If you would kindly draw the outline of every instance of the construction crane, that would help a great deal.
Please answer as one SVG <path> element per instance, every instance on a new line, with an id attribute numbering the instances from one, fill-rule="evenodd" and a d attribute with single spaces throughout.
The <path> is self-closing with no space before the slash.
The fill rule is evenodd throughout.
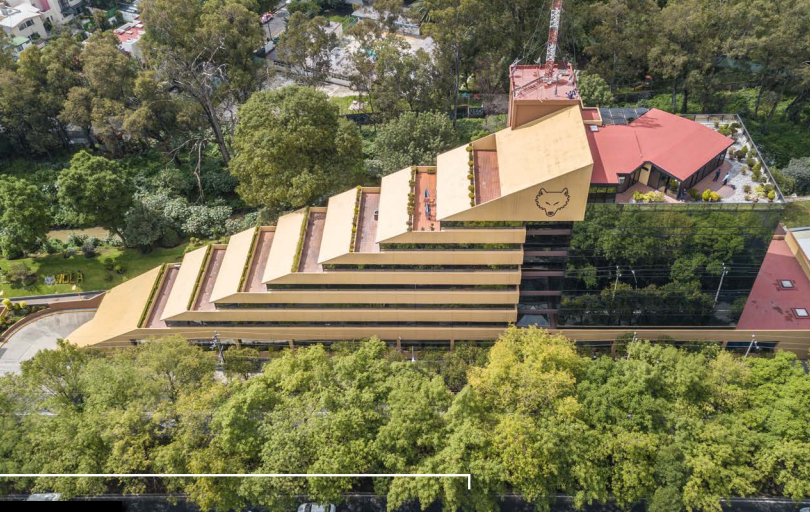
<path id="1" fill-rule="evenodd" d="M 562 0 L 553 0 L 551 10 L 547 46 L 545 68 L 545 77 L 547 81 L 553 78 L 557 47 L 562 8 Z"/>

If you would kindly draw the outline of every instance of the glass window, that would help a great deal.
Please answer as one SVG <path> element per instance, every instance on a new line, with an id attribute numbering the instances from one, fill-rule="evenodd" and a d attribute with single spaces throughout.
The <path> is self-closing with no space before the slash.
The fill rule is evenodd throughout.
<path id="1" fill-rule="evenodd" d="M 794 308 L 794 312 L 797 317 L 802 318 L 809 318 L 810 314 L 806 308 Z"/>
<path id="2" fill-rule="evenodd" d="M 786 289 L 794 289 L 795 287 L 794 282 L 790 280 L 780 280 L 780 284 L 781 288 Z"/>

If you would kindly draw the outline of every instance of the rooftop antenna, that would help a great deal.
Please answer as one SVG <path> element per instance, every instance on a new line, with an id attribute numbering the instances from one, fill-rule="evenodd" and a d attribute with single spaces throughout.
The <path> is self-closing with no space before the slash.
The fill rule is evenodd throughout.
<path id="1" fill-rule="evenodd" d="M 549 27 L 549 34 L 547 44 L 545 71 L 545 77 L 547 81 L 553 78 L 557 47 L 562 8 L 562 0 L 553 0 L 552 3 Z"/>
<path id="2" fill-rule="evenodd" d="M 516 98 L 519 91 L 527 88 L 536 86 L 539 81 L 544 81 L 549 85 L 554 79 L 554 72 L 557 46 L 562 9 L 562 0 L 552 0 L 548 40 L 546 46 L 546 57 L 545 68 L 541 75 L 539 70 L 534 71 L 536 78 L 514 89 L 513 92 Z M 516 59 L 510 67 L 510 77 L 514 88 L 514 76 L 520 59 Z M 555 96 L 558 93 L 555 87 Z M 539 64 L 540 58 L 535 62 Z"/>

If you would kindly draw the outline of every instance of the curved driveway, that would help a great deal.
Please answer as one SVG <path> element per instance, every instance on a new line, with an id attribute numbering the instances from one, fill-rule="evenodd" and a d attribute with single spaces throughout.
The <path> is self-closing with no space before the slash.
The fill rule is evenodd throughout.
<path id="1" fill-rule="evenodd" d="M 76 329 L 93 318 L 96 310 L 85 310 L 81 311 L 67 311 L 55 313 L 38 319 L 14 332 L 5 344 L 0 347 L 0 374 L 11 372 L 18 373 L 20 369 L 20 365 L 23 361 L 33 358 L 36 353 L 42 350 L 55 348 L 57 339 L 64 338 Z"/>

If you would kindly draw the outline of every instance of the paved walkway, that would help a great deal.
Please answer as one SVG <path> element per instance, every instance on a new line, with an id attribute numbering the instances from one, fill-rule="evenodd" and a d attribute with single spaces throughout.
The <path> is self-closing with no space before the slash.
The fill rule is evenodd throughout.
<path id="1" fill-rule="evenodd" d="M 21 363 L 34 357 L 35 354 L 41 350 L 51 349 L 55 348 L 57 339 L 64 338 L 76 329 L 93 318 L 95 310 L 85 311 L 65 311 L 42 317 L 23 327 L 12 335 L 0 349 L 0 374 L 12 372 L 19 373 Z"/>

